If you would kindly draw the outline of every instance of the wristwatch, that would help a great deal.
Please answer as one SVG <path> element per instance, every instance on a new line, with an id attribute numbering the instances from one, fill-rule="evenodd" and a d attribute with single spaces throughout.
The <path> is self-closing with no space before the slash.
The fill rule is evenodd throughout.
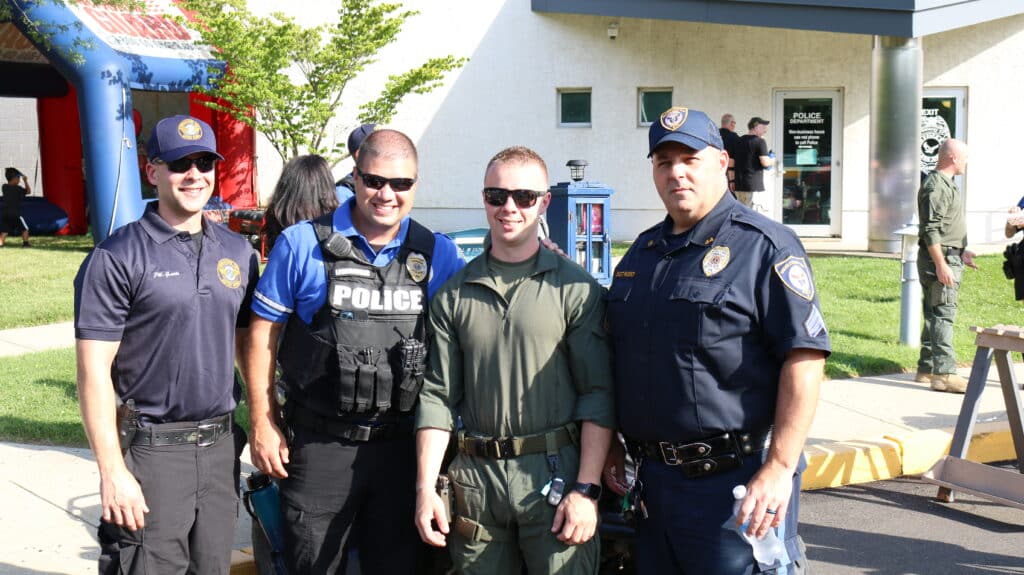
<path id="1" fill-rule="evenodd" d="M 586 497 L 596 501 L 600 499 L 602 492 L 602 486 L 598 484 L 577 482 L 573 485 L 573 490 L 580 493 Z"/>

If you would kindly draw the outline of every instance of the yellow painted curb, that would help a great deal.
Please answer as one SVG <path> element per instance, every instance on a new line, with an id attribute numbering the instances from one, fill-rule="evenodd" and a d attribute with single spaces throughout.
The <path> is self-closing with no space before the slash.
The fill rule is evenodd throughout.
<path id="1" fill-rule="evenodd" d="M 907 475 L 919 475 L 930 469 L 942 456 L 948 454 L 953 434 L 953 429 L 932 429 L 887 435 L 877 441 L 850 441 L 808 446 L 804 453 L 809 465 L 803 476 L 803 490 L 810 490 L 889 479 Z M 1017 459 L 1008 421 L 976 423 L 968 451 L 967 460 L 985 463 Z"/>
<path id="2" fill-rule="evenodd" d="M 248 548 L 239 550 L 233 550 L 231 560 L 230 575 L 258 575 L 252 549 Z"/>
<path id="3" fill-rule="evenodd" d="M 902 461 L 902 475 L 915 475 L 924 473 L 928 470 L 942 457 L 948 453 L 952 438 L 952 431 L 939 429 L 913 431 L 885 436 L 885 438 L 900 446 Z"/>
<path id="4" fill-rule="evenodd" d="M 803 475 L 803 489 L 810 490 L 894 478 L 901 474 L 902 467 L 899 446 L 894 442 L 883 439 L 875 441 L 851 441 L 821 445 L 808 446 L 804 451 L 808 466 Z"/>
<path id="5" fill-rule="evenodd" d="M 1008 422 L 989 422 L 976 424 L 968 451 L 967 460 L 986 463 L 991 462 L 1012 460 L 1017 459 L 1013 440 Z"/>

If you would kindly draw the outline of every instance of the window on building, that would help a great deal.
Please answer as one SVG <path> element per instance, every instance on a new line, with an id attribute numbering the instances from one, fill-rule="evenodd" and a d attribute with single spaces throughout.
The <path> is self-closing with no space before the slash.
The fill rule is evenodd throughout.
<path id="1" fill-rule="evenodd" d="M 591 127 L 591 88 L 584 89 L 559 89 L 558 93 L 559 101 L 559 125 L 563 127 Z"/>
<path id="2" fill-rule="evenodd" d="M 672 106 L 672 88 L 641 88 L 639 91 L 639 103 L 638 107 L 639 115 L 639 126 L 649 126 L 660 117 L 661 114 Z"/>

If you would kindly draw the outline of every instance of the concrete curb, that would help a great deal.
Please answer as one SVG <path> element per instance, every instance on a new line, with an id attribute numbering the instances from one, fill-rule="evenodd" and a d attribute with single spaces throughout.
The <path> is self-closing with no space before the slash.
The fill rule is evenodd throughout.
<path id="1" fill-rule="evenodd" d="M 803 490 L 811 490 L 884 480 L 910 475 L 919 475 L 931 468 L 940 458 L 948 453 L 954 429 L 930 429 L 887 435 L 875 440 L 856 440 L 809 446 L 804 451 L 808 466 L 803 475 Z M 983 463 L 1016 459 L 1013 440 L 1008 422 L 976 423 L 969 447 L 967 459 Z"/>

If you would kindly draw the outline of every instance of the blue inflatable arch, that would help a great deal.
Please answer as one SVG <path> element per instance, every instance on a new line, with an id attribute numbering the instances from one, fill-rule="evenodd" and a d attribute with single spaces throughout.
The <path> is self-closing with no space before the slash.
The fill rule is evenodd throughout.
<path id="1" fill-rule="evenodd" d="M 169 20 L 146 18 L 148 24 L 158 23 L 155 38 L 147 37 L 144 29 L 131 30 L 132 21 L 144 21 L 136 15 L 91 5 L 87 2 L 74 6 L 52 0 L 9 0 L 13 14 L 13 22 L 76 90 L 81 123 L 86 189 L 89 206 L 89 220 L 95 242 L 101 241 L 117 228 L 136 219 L 142 214 L 144 203 L 141 196 L 131 89 L 186 93 L 197 85 L 207 85 L 210 69 L 223 70 L 223 63 L 208 57 L 179 57 L 159 55 L 175 48 L 185 48 L 188 54 L 206 53 L 191 40 L 161 37 L 160 30 L 183 30 L 181 26 Z M 168 10 L 177 10 L 166 0 Z M 82 18 L 87 13 L 96 18 Z"/>

